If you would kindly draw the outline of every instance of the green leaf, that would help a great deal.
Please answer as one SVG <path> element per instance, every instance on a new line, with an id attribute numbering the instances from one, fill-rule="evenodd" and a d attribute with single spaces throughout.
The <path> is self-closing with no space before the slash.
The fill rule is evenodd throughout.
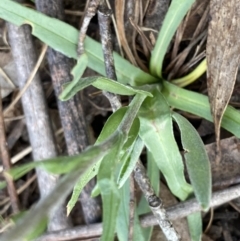
<path id="1" fill-rule="evenodd" d="M 177 113 L 173 113 L 172 115 L 174 119 L 177 123 L 179 127 L 181 134 L 181 138 L 183 147 L 185 152 L 184 153 L 187 168 L 192 186 L 193 186 L 194 192 L 197 199 L 204 211 L 207 211 L 209 208 L 211 197 L 211 170 L 210 162 L 203 143 L 199 135 L 193 126 L 189 122 L 189 121 Z"/>
<path id="2" fill-rule="evenodd" d="M 118 82 L 105 77 L 95 76 L 93 77 L 89 77 L 83 78 L 78 81 L 74 83 L 71 82 L 64 85 L 64 89 L 65 87 L 69 90 L 65 93 L 65 89 L 59 98 L 62 100 L 67 100 L 74 96 L 76 93 L 90 85 L 92 85 L 97 88 L 101 90 L 104 90 L 113 93 L 121 95 L 129 95 L 142 94 L 148 96 L 153 96 L 149 92 L 129 86 L 122 84 Z"/>
<path id="3" fill-rule="evenodd" d="M 136 131 L 135 129 L 137 125 L 138 120 L 136 120 L 136 115 L 145 97 L 141 95 L 137 94 L 133 99 L 129 107 L 125 107 L 121 108 L 114 113 L 113 113 L 104 126 L 102 131 L 96 142 L 96 144 L 100 143 L 105 140 L 111 135 L 116 132 L 124 133 L 124 137 L 126 142 L 122 150 L 124 150 L 130 147 L 132 137 Z M 67 205 L 67 213 L 69 214 L 77 201 L 80 194 L 83 188 L 98 172 L 101 161 L 101 159 L 86 171 L 84 175 L 80 178 L 78 180 L 74 188 L 72 196 L 70 200 Z"/>
<path id="4" fill-rule="evenodd" d="M 204 118 L 212 122 L 212 115 L 211 115 L 209 102 L 207 96 L 183 89 L 164 81 L 163 83 L 164 87 L 162 93 L 166 99 L 170 106 L 196 115 Z M 240 138 L 240 112 L 232 107 L 228 106 L 224 114 L 222 121 L 221 126 L 230 132 L 237 137 Z"/>
<path id="5" fill-rule="evenodd" d="M 19 26 L 25 24 L 30 24 L 32 27 L 32 34 L 56 50 L 71 58 L 77 59 L 78 30 L 67 24 L 58 20 L 47 16 L 9 0 L 0 0 L 0 18 Z M 126 60 L 116 53 L 114 51 L 114 59 L 117 77 L 118 81 L 124 84 L 129 84 L 132 86 L 137 86 L 159 82 L 156 78 L 144 72 L 138 68 L 132 65 Z M 88 37 L 86 37 L 84 44 L 85 50 L 89 60 L 87 66 L 104 76 L 106 75 L 104 61 L 101 44 Z"/>
<path id="6" fill-rule="evenodd" d="M 72 92 L 74 88 L 78 83 L 84 72 L 87 67 L 88 62 L 88 58 L 86 54 L 85 53 L 81 55 L 77 62 L 77 63 L 72 70 L 71 73 L 73 76 L 73 80 L 69 83 L 66 85 L 64 85 L 64 89 L 62 93 L 60 94 L 59 99 L 63 101 L 66 100 L 70 99 L 72 96 L 76 94 L 76 93 L 77 92 L 73 93 Z"/>
<path id="7" fill-rule="evenodd" d="M 109 152 L 103 159 L 100 166 L 97 178 L 98 184 L 101 194 L 103 206 L 103 232 L 101 238 L 102 241 L 110 241 L 114 240 L 114 237 L 117 219 L 118 210 L 120 203 L 120 195 L 114 177 L 115 168 L 119 157 L 120 151 L 124 143 L 124 137 L 123 135 L 119 137 L 117 144 Z"/>
<path id="8" fill-rule="evenodd" d="M 78 164 L 81 159 L 80 159 L 79 155 L 75 156 L 59 157 L 42 161 L 37 161 L 24 164 L 20 166 L 15 167 L 5 172 L 5 175 L 9 175 L 15 180 L 19 179 L 21 177 L 27 173 L 31 170 L 35 168 L 41 168 L 47 171 L 48 172 L 55 174 L 65 174 L 71 172 Z M 91 158 L 91 156 L 87 157 L 85 158 Z"/>
<path id="9" fill-rule="evenodd" d="M 66 175 L 60 179 L 58 183 L 49 195 L 45 198 L 40 200 L 38 204 L 34 207 L 17 223 L 15 227 L 11 229 L 11 232 L 4 233 L 1 237 L 1 241 L 18 240 L 22 240 L 36 227 L 40 225 L 43 220 L 47 217 L 51 210 L 63 202 L 69 194 L 74 184 L 75 184 L 79 177 L 81 177 L 85 171 L 89 168 L 101 158 L 116 144 L 119 139 L 119 135 L 113 135 L 107 140 L 99 145 L 90 147 L 79 155 L 79 160 L 78 164 L 74 170 Z"/>
<path id="10" fill-rule="evenodd" d="M 97 175 L 102 159 L 99 161 L 86 171 L 84 175 L 80 178 L 78 180 L 75 186 L 74 187 L 72 195 L 67 205 L 67 215 L 70 215 L 69 214 L 75 205 L 78 200 L 80 194 L 84 187 L 91 179 Z M 129 107 L 124 107 L 119 109 L 110 116 L 104 126 L 95 144 L 101 143 L 114 133 L 117 129 L 121 122 Z"/>
<path id="11" fill-rule="evenodd" d="M 119 175 L 117 183 L 118 183 L 118 187 L 121 188 L 127 180 L 131 174 L 142 152 L 144 145 L 143 141 L 139 138 L 136 140 L 137 141 L 133 143 L 130 155 L 128 158 L 126 158 L 124 163 L 123 164 L 119 173 Z"/>
<path id="12" fill-rule="evenodd" d="M 163 60 L 168 48 L 169 44 L 171 41 L 176 30 L 189 9 L 194 2 L 196 0 L 172 0 L 169 8 L 165 18 L 156 43 L 154 49 L 153 49 L 151 58 L 150 63 L 150 72 L 154 75 L 160 77 L 162 76 L 162 70 Z"/>
<path id="13" fill-rule="evenodd" d="M 141 108 L 139 113 L 140 121 L 140 136 L 147 148 L 152 154 L 160 170 L 163 174 L 167 181 L 169 187 L 173 194 L 180 198 L 181 200 L 185 200 L 192 191 L 191 187 L 186 181 L 184 175 L 184 168 L 181 156 L 177 145 L 173 135 L 172 119 L 170 109 L 166 102 L 165 98 L 161 94 L 158 90 L 154 90 L 153 92 L 154 98 L 146 98 Z"/>
<path id="14" fill-rule="evenodd" d="M 117 217 L 116 230 L 117 236 L 119 241 L 124 241 L 128 240 L 129 222 L 129 211 L 130 193 L 130 186 L 129 179 L 127 179 L 123 186 L 119 189 L 119 193 L 121 198 L 121 202 L 119 208 Z"/>
<path id="15" fill-rule="evenodd" d="M 143 229 L 141 226 L 139 219 L 139 218 L 136 211 L 135 210 L 134 217 L 134 222 L 133 237 L 133 241 L 147 241 L 144 236 Z"/>
<path id="16" fill-rule="evenodd" d="M 202 231 L 202 221 L 201 212 L 197 212 L 192 214 L 187 217 L 188 225 L 191 238 L 191 241 L 201 241 Z"/>
<path id="17" fill-rule="evenodd" d="M 120 204 L 117 221 L 116 230 L 118 238 L 119 241 L 124 241 L 128 240 L 129 230 L 129 211 L 130 193 L 130 189 L 129 178 L 124 184 L 122 188 L 120 188 L 121 203 Z M 146 241 L 144 238 L 143 231 L 140 224 L 136 210 L 135 209 L 134 216 L 133 239 L 133 241 Z"/>

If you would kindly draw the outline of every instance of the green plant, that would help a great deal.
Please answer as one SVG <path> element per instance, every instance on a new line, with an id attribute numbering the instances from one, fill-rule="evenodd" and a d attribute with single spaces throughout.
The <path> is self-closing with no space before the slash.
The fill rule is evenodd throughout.
<path id="1" fill-rule="evenodd" d="M 190 112 L 212 121 L 207 97 L 199 94 L 182 89 L 163 80 L 161 71 L 163 59 L 173 34 L 194 0 L 173 0 L 166 17 L 151 58 L 150 65 L 150 75 L 135 67 L 114 52 L 114 57 L 118 83 L 104 77 L 94 77 L 81 79 L 81 75 L 87 66 L 104 75 L 105 73 L 103 56 L 100 44 L 88 37 L 85 41 L 86 54 L 81 56 L 72 72 L 74 77 L 72 82 L 66 85 L 59 99 L 66 100 L 90 84 L 100 89 L 123 95 L 134 95 L 133 99 L 128 107 L 124 107 L 113 113 L 105 125 L 95 145 L 88 148 L 79 156 L 71 157 L 61 157 L 56 159 L 27 164 L 13 169 L 7 174 L 16 179 L 35 167 L 44 168 L 51 172 L 65 175 L 48 198 L 39 202 L 37 206 L 22 219 L 12 232 L 3 236 L 1 240 L 18 240 L 25 237 L 46 218 L 49 210 L 66 198 L 74 186 L 73 195 L 68 204 L 68 213 L 71 211 L 81 190 L 91 178 L 97 175 L 98 184 L 94 191 L 95 195 L 101 193 L 103 200 L 103 233 L 102 240 L 113 240 L 114 232 L 117 231 L 119 240 L 126 241 L 129 219 L 125 214 L 129 208 L 129 190 L 128 179 L 145 145 L 148 151 L 148 162 L 158 167 L 166 179 L 169 187 L 174 195 L 183 200 L 194 194 L 204 210 L 208 210 L 211 196 L 211 177 L 209 161 L 202 142 L 196 131 L 185 118 L 172 111 L 171 107 Z M 77 59 L 77 47 L 78 31 L 67 24 L 55 19 L 48 17 L 8 0 L 0 0 L 0 17 L 17 25 L 28 24 L 33 28 L 31 33 L 53 48 L 70 57 Z M 222 126 L 240 138 L 240 113 L 229 106 L 222 121 Z M 191 184 L 187 183 L 183 171 L 183 162 L 173 134 L 173 120 L 179 127 Z M 189 217 L 190 224 L 193 240 L 200 240 L 201 230 L 201 216 L 197 214 Z M 139 231 L 133 238 L 144 241 L 143 237 L 150 237 L 151 230 L 143 231 L 140 227 L 136 216 L 134 226 Z M 189 83 L 189 78 L 182 78 L 181 81 L 175 80 L 176 84 L 183 86 Z M 152 184 L 158 191 L 159 179 L 152 178 Z M 149 177 L 158 176 L 154 172 L 157 168 L 150 168 Z M 191 81 L 199 76 L 198 70 L 190 76 Z M 204 61 L 198 69 L 202 73 L 205 69 Z M 119 231 L 119 223 L 126 223 Z M 142 203 L 142 208 L 147 210 L 147 204 Z M 124 198 L 120 198 L 120 193 L 124 193 Z"/>

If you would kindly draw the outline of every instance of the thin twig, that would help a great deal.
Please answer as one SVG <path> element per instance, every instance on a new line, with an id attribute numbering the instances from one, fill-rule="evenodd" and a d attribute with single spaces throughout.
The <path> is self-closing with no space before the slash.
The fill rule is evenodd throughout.
<path id="1" fill-rule="evenodd" d="M 47 50 L 48 47 L 45 43 L 42 48 L 42 50 L 37 62 L 28 79 L 26 82 L 25 86 L 23 87 L 15 98 L 11 103 L 4 111 L 4 115 L 6 115 L 14 106 L 20 99 L 22 96 L 26 91 L 32 82 L 42 62 Z"/>
<path id="2" fill-rule="evenodd" d="M 42 236 L 34 241 L 67 241 L 77 239 L 84 239 L 97 237 L 101 235 L 102 231 L 102 223 L 92 225 L 84 226 L 78 226 L 70 229 L 49 233 Z M 177 204 L 166 209 L 168 218 L 172 221 L 174 220 L 181 219 L 195 212 L 201 211 L 201 207 L 195 198 L 187 201 Z M 239 197 L 240 195 L 240 185 L 236 185 L 227 189 L 219 191 L 213 193 L 212 198 L 210 203 L 210 207 L 220 206 L 221 205 Z M 158 221 L 153 214 L 149 213 L 151 214 L 147 214 L 140 216 L 140 222 L 142 227 L 149 227 L 158 225 Z"/>
<path id="3" fill-rule="evenodd" d="M 163 207 L 162 201 L 160 199 L 155 193 L 152 187 L 144 167 L 140 161 L 138 161 L 134 169 L 134 177 L 139 186 L 143 193 L 148 203 L 150 208 L 158 222 L 158 223 L 161 228 L 167 239 L 167 240 L 176 241 L 180 240 L 178 235 L 172 224 L 168 219 L 166 212 L 166 211 Z"/>
<path id="4" fill-rule="evenodd" d="M 100 0 L 91 0 L 87 9 L 86 16 L 85 14 L 84 19 L 79 33 L 78 46 L 77 51 L 79 56 L 84 53 L 84 41 L 89 24 L 91 20 L 95 15 L 100 2 Z"/>
<path id="5" fill-rule="evenodd" d="M 104 58 L 106 74 L 107 77 L 113 80 L 117 80 L 114 64 L 113 53 L 112 40 L 111 25 L 110 27 L 112 11 L 108 9 L 106 5 L 102 4 L 99 7 L 98 12 L 98 16 L 100 31 L 102 47 Z M 118 96 L 114 94 L 110 93 L 106 91 L 103 91 L 103 93 L 108 99 L 110 103 L 113 110 L 114 111 L 115 111 L 121 107 L 121 103 Z"/>
<path id="6" fill-rule="evenodd" d="M 7 143 L 5 132 L 4 120 L 3 116 L 2 107 L 2 101 L 0 98 L 0 152 L 3 166 L 5 170 L 9 170 L 11 167 L 11 162 L 9 153 Z M 7 187 L 13 212 L 14 213 L 18 213 L 20 209 L 20 206 L 19 199 L 17 194 L 15 185 L 14 181 L 10 178 L 6 177 Z"/>
<path id="7" fill-rule="evenodd" d="M 21 187 L 17 189 L 17 194 L 21 194 L 28 186 L 36 180 L 36 175 L 34 175 L 26 181 Z M 9 202 L 10 200 L 9 196 L 8 198 L 7 196 L 5 199 L 0 202 L 0 206 L 1 206 Z"/>

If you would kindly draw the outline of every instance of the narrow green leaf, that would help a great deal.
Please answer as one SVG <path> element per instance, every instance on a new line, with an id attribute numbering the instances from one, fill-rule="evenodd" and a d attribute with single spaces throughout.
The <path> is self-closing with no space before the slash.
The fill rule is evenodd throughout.
<path id="1" fill-rule="evenodd" d="M 133 143 L 130 155 L 128 158 L 126 158 L 124 163 L 123 164 L 119 173 L 118 182 L 117 180 L 118 186 L 120 189 L 128 179 L 132 172 L 142 152 L 144 145 L 143 141 L 139 138 L 136 140 L 137 141 Z"/>
<path id="2" fill-rule="evenodd" d="M 116 228 L 117 236 L 119 241 L 124 241 L 128 240 L 129 221 L 129 210 L 130 192 L 130 188 L 129 178 L 119 190 L 119 193 L 121 198 L 121 202 L 119 208 L 117 218 Z"/>
<path id="3" fill-rule="evenodd" d="M 161 77 L 162 75 L 162 70 L 163 60 L 168 48 L 169 44 L 171 41 L 176 30 L 189 9 L 194 2 L 196 0 L 172 0 L 169 8 L 165 18 L 156 43 L 154 49 L 153 49 L 151 58 L 150 63 L 150 70 L 153 75 Z"/>
<path id="4" fill-rule="evenodd" d="M 74 83 L 71 82 L 64 85 L 64 90 L 60 97 L 61 100 L 67 100 L 74 96 L 76 93 L 90 85 L 92 85 L 97 88 L 103 90 L 113 93 L 121 95 L 129 95 L 142 94 L 148 96 L 153 96 L 149 92 L 126 85 L 122 84 L 118 82 L 105 77 L 95 76 L 93 77 L 88 77 L 80 79 L 78 79 L 78 81 Z M 66 88 L 69 91 L 65 92 Z"/>
<path id="5" fill-rule="evenodd" d="M 65 23 L 53 18 L 47 16 L 9 0 L 0 0 L 0 18 L 19 26 L 25 24 L 30 24 L 32 27 L 32 34 L 47 44 L 51 47 L 69 57 L 77 59 L 77 47 L 79 31 L 73 27 Z M 116 53 L 114 51 L 114 59 L 117 77 L 118 81 L 124 84 L 129 84 L 132 86 L 137 86 L 159 82 L 156 78 L 144 72 L 138 68 L 132 65 L 126 60 Z M 101 44 L 88 37 L 86 37 L 84 45 L 86 53 L 88 57 L 88 67 L 89 67 L 102 75 L 106 75 L 104 61 Z"/>
<path id="6" fill-rule="evenodd" d="M 48 222 L 48 218 L 43 219 L 35 228 L 34 226 L 34 228 L 27 236 L 24 240 L 25 241 L 30 241 L 34 240 L 45 232 L 46 232 Z"/>
<path id="7" fill-rule="evenodd" d="M 103 211 L 103 232 L 101 238 L 102 241 L 113 241 L 114 239 L 116 224 L 117 215 L 120 202 L 120 198 L 119 191 L 117 187 L 116 183 L 113 182 L 113 180 L 107 179 L 103 179 L 99 182 L 99 186 L 102 193 Z"/>
<path id="8" fill-rule="evenodd" d="M 136 118 L 137 113 L 145 96 L 139 95 L 137 94 L 133 99 L 129 107 L 125 107 L 121 108 L 114 113 L 113 113 L 104 126 L 102 131 L 96 142 L 96 144 L 100 143 L 105 140 L 111 135 L 116 132 L 124 133 L 124 137 L 126 142 L 123 148 L 123 151 L 128 149 L 131 144 L 132 137 L 134 137 L 136 131 L 136 127 L 139 128 L 137 123 L 138 121 Z M 84 175 L 78 181 L 74 188 L 72 196 L 70 200 L 67 205 L 67 213 L 69 214 L 78 199 L 79 195 L 84 187 L 98 172 L 101 161 L 100 159 L 99 161 L 86 171 Z"/>
<path id="9" fill-rule="evenodd" d="M 67 205 L 67 215 L 70 215 L 69 214 L 75 205 L 78 200 L 80 194 L 84 187 L 91 179 L 97 175 L 102 160 L 101 159 L 96 163 L 90 168 L 89 168 L 81 178 L 79 178 L 75 186 L 74 187 L 72 195 Z M 108 119 L 103 128 L 95 144 L 101 143 L 114 133 L 116 131 L 122 120 L 127 111 L 128 107 L 123 107 L 118 110 L 111 115 Z"/>
<path id="10" fill-rule="evenodd" d="M 185 200 L 192 191 L 191 187 L 186 181 L 183 173 L 184 168 L 181 156 L 177 145 L 173 135 L 172 119 L 170 109 L 166 102 L 165 98 L 161 94 L 158 90 L 154 90 L 153 92 L 154 98 L 146 98 L 141 108 L 139 113 L 140 121 L 140 136 L 147 148 L 152 154 L 160 170 L 163 174 L 167 181 L 169 187 L 173 194 L 180 198 L 181 200 Z"/>
<path id="11" fill-rule="evenodd" d="M 192 214 L 187 217 L 188 225 L 191 238 L 191 241 L 201 241 L 202 231 L 202 221 L 201 212 L 197 212 Z"/>
<path id="12" fill-rule="evenodd" d="M 204 211 L 207 211 L 209 208 L 211 197 L 211 173 L 210 168 L 211 170 L 210 162 L 203 143 L 199 135 L 193 126 L 189 122 L 189 121 L 177 113 L 173 113 L 172 115 L 174 119 L 177 123 L 179 127 L 181 134 L 181 139 L 184 150 L 184 154 L 187 168 L 192 186 L 196 197 L 198 201 L 202 207 Z"/>
<path id="13" fill-rule="evenodd" d="M 206 119 L 212 122 L 212 115 L 211 115 L 209 102 L 207 96 L 183 89 L 164 81 L 163 83 L 164 87 L 162 93 L 166 99 L 169 104 L 173 107 L 196 115 Z M 221 126 L 230 132 L 237 137 L 240 138 L 240 112 L 232 107 L 228 106 L 224 114 L 222 121 Z"/>
<path id="14" fill-rule="evenodd" d="M 102 143 L 97 146 L 93 146 L 79 155 L 79 163 L 74 170 L 70 173 L 61 178 L 58 183 L 49 195 L 45 198 L 39 201 L 39 203 L 28 212 L 11 230 L 11 232 L 4 233 L 1 237 L 1 241 L 18 240 L 22 240 L 37 226 L 46 218 L 52 209 L 62 203 L 66 198 L 69 194 L 74 184 L 75 184 L 79 177 L 81 177 L 85 171 L 89 168 L 107 153 L 109 149 L 113 147 L 119 139 L 119 135 L 112 135 L 109 139 Z"/>
<path id="15" fill-rule="evenodd" d="M 55 174 L 65 174 L 70 172 L 78 165 L 80 158 L 79 160 L 79 155 L 77 156 L 76 156 L 59 157 L 47 160 L 41 161 L 37 161 L 24 164 L 13 168 L 4 173 L 6 174 L 4 175 L 9 175 L 15 180 L 19 179 L 21 177 L 27 173 L 31 170 L 35 168 L 41 168 L 47 171 L 48 172 Z M 91 158 L 91 156 L 87 156 L 86 158 Z"/>
<path id="16" fill-rule="evenodd" d="M 99 171 L 97 176 L 98 186 L 100 190 L 102 199 L 103 207 L 103 232 L 101 238 L 102 241 L 110 241 L 114 240 L 114 237 L 117 219 L 118 210 L 120 203 L 120 195 L 116 183 L 114 176 L 115 168 L 119 157 L 120 151 L 123 146 L 124 142 L 124 136 L 120 135 L 117 143 L 109 152 L 103 159 L 100 165 Z"/>
<path id="17" fill-rule="evenodd" d="M 136 211 L 135 210 L 134 217 L 134 222 L 133 237 L 133 241 L 147 241 L 144 236 L 143 229 L 141 226 L 139 219 L 139 218 Z"/>
<path id="18" fill-rule="evenodd" d="M 72 93 L 72 92 L 74 88 L 80 80 L 84 72 L 87 67 L 88 62 L 88 58 L 86 54 L 84 54 L 86 53 L 82 54 L 78 60 L 76 65 L 75 66 L 72 70 L 71 73 L 73 76 L 73 80 L 69 83 L 66 85 L 64 85 L 64 89 L 62 93 L 60 94 L 59 99 L 63 101 L 66 100 L 70 99 L 72 96 L 76 94 L 77 93 Z"/>

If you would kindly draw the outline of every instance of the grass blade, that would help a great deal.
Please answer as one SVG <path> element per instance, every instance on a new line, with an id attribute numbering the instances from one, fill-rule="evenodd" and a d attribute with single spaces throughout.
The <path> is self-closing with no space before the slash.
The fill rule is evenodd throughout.
<path id="1" fill-rule="evenodd" d="M 101 90 L 104 90 L 113 93 L 121 95 L 129 95 L 142 94 L 148 96 L 153 96 L 149 92 L 125 85 L 118 82 L 105 77 L 102 77 L 97 76 L 93 77 L 88 77 L 80 79 L 78 77 L 78 81 L 73 83 L 73 82 L 68 83 L 64 85 L 64 89 L 65 88 L 59 98 L 64 101 L 69 99 L 75 95 L 76 93 L 90 85 L 92 85 L 97 88 Z"/>
<path id="2" fill-rule="evenodd" d="M 189 9 L 194 2 L 196 0 L 172 0 L 169 9 L 163 22 L 163 24 L 159 34 L 158 37 L 157 41 L 153 50 L 150 62 L 150 72 L 155 76 L 161 77 L 162 75 L 162 68 L 163 60 L 170 42 L 171 41 L 176 30 Z"/>
<path id="3" fill-rule="evenodd" d="M 162 90 L 162 93 L 166 99 L 170 106 L 196 115 L 206 119 L 213 122 L 212 115 L 211 115 L 209 102 L 207 96 L 183 89 L 176 86 L 165 81 L 163 83 L 164 86 Z M 230 132 L 237 137 L 240 138 L 240 112 L 232 107 L 228 106 L 224 114 L 222 121 L 221 126 Z"/>

